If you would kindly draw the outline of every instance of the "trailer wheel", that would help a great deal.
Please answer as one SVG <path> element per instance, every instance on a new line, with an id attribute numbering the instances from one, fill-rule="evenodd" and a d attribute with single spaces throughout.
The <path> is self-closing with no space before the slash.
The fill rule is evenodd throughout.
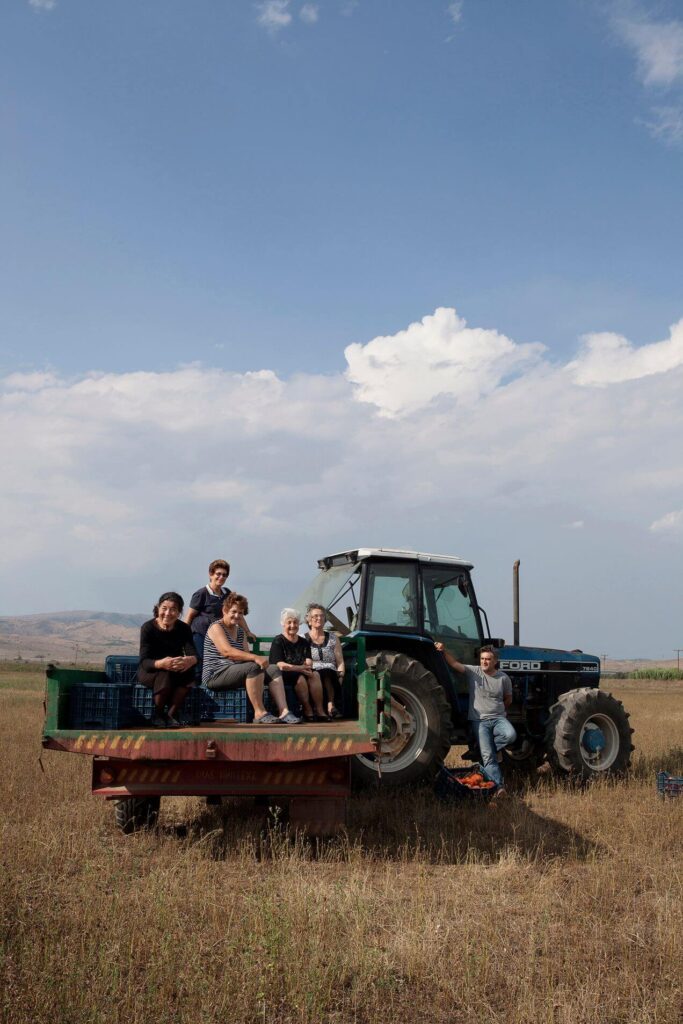
<path id="1" fill-rule="evenodd" d="M 382 741 L 380 759 L 382 786 L 395 787 L 429 781 L 436 775 L 450 749 L 451 713 L 445 693 L 433 674 L 419 662 L 402 653 L 383 651 L 368 657 L 368 665 L 390 671 L 391 699 L 391 731 L 389 737 Z M 358 786 L 366 786 L 378 782 L 377 755 L 358 755 L 352 759 L 352 779 Z"/>
<path id="2" fill-rule="evenodd" d="M 115 802 L 115 821 L 118 828 L 126 835 L 142 829 L 152 829 L 156 824 L 160 806 L 160 796 L 140 798 L 130 797 L 120 799 Z"/>
<path id="3" fill-rule="evenodd" d="M 551 765 L 562 772 L 584 780 L 602 776 L 622 774 L 628 769 L 633 746 L 631 739 L 633 731 L 629 723 L 629 717 L 621 702 L 608 693 L 592 688 L 581 688 L 561 695 L 558 701 L 551 709 L 546 731 L 546 749 Z"/>

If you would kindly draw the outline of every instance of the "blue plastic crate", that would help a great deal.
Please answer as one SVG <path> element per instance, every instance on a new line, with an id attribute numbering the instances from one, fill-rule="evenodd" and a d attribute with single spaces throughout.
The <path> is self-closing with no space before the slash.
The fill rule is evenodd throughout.
<path id="1" fill-rule="evenodd" d="M 683 777 L 679 776 L 674 776 L 664 771 L 657 772 L 657 790 L 661 798 L 681 796 L 683 793 Z"/>
<path id="2" fill-rule="evenodd" d="M 213 701 L 216 706 L 213 716 L 216 719 L 230 718 L 240 722 L 246 722 L 248 718 L 248 711 L 252 709 L 247 697 L 245 688 L 240 689 L 217 691 L 208 691 L 211 695 Z"/>
<path id="3" fill-rule="evenodd" d="M 132 688 L 132 704 L 134 724 L 144 725 L 150 722 L 155 713 L 155 707 L 153 699 L 153 690 L 140 684 L 135 684 Z M 179 713 L 178 718 L 181 723 L 185 725 L 198 724 L 204 718 L 208 718 L 204 713 L 204 706 L 206 702 L 205 693 L 194 687 L 189 689 L 184 703 Z"/>
<path id="4" fill-rule="evenodd" d="M 72 687 L 70 693 L 70 724 L 72 729 L 92 729 L 113 730 L 127 727 L 133 718 L 132 697 L 132 686 L 128 684 L 106 683 L 84 683 Z"/>
<path id="5" fill-rule="evenodd" d="M 191 687 L 188 692 L 183 706 L 180 711 L 179 716 L 181 723 L 189 725 L 196 725 L 200 723 L 202 719 L 205 698 L 199 687 Z"/>
<path id="6" fill-rule="evenodd" d="M 150 720 L 154 713 L 153 693 L 152 689 L 137 683 L 132 686 L 132 707 L 137 714 L 140 720 Z"/>
<path id="7" fill-rule="evenodd" d="M 111 655 L 106 657 L 105 662 L 105 672 L 107 676 L 112 682 L 121 683 L 133 683 L 137 681 L 137 674 L 140 659 L 136 656 Z"/>

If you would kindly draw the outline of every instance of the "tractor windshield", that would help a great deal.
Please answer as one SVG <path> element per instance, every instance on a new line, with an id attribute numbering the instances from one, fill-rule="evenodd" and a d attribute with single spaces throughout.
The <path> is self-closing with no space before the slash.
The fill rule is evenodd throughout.
<path id="1" fill-rule="evenodd" d="M 360 583 L 360 565 L 349 565 L 348 563 L 321 570 L 311 583 L 295 602 L 295 606 L 303 617 L 309 604 L 314 603 L 320 604 L 327 610 L 330 623 L 339 631 L 346 633 L 354 626 L 357 615 Z"/>

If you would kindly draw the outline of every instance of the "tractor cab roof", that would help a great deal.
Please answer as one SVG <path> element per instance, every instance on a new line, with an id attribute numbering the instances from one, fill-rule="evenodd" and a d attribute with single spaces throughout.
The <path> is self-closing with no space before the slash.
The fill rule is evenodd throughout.
<path id="1" fill-rule="evenodd" d="M 336 565 L 352 564 L 371 559 L 384 559 L 414 561 L 458 566 L 465 569 L 473 569 L 472 563 L 455 556 L 424 553 L 402 549 L 380 548 L 359 548 L 333 554 L 318 560 L 318 564 L 321 569 L 328 569 Z"/>

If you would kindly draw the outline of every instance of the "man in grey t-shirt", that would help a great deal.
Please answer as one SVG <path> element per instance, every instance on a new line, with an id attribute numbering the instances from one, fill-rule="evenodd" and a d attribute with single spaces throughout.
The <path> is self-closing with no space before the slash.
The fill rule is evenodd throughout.
<path id="1" fill-rule="evenodd" d="M 481 648 L 479 666 L 465 665 L 456 660 L 443 644 L 438 642 L 434 645 L 443 655 L 448 664 L 458 673 L 465 675 L 469 688 L 469 710 L 468 717 L 480 748 L 483 768 L 490 779 L 498 785 L 498 795 L 505 792 L 503 779 L 498 760 L 498 752 L 515 741 L 516 731 L 506 717 L 506 711 L 512 701 L 512 689 L 509 677 L 498 669 L 498 660 L 495 650 L 488 645 Z"/>

